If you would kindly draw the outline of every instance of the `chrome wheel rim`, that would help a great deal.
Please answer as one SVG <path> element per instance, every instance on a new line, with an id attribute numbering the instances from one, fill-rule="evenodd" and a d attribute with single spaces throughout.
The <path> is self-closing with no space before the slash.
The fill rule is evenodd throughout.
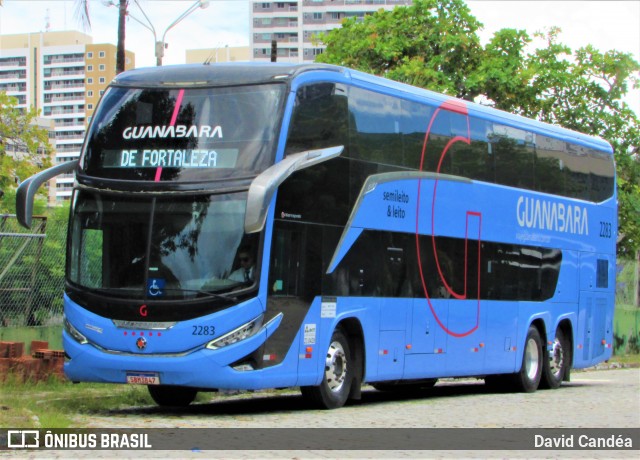
<path id="1" fill-rule="evenodd" d="M 559 379 L 564 363 L 564 354 L 561 343 L 556 337 L 552 345 L 552 349 L 549 353 L 549 367 L 550 371 L 554 378 Z"/>
<path id="2" fill-rule="evenodd" d="M 331 344 L 327 353 L 325 364 L 325 377 L 329 390 L 333 392 L 339 392 L 344 385 L 347 369 L 347 360 L 345 350 L 340 342 L 334 341 Z"/>
<path id="3" fill-rule="evenodd" d="M 539 352 L 538 347 L 536 341 L 532 337 L 528 339 L 524 357 L 525 361 L 525 371 L 526 375 L 529 380 L 534 381 L 538 373 L 539 365 Z"/>

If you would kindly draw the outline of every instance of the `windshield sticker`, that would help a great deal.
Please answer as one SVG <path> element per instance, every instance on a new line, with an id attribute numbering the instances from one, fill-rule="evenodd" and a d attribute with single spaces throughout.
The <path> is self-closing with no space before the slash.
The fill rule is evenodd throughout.
<path id="1" fill-rule="evenodd" d="M 147 281 L 147 291 L 149 296 L 154 297 L 161 297 L 164 295 L 164 291 L 166 280 L 159 278 L 149 278 Z"/>
<path id="2" fill-rule="evenodd" d="M 314 345 L 316 342 L 316 324 L 305 324 L 304 327 L 304 344 L 307 345 Z"/>
<path id="3" fill-rule="evenodd" d="M 193 169 L 202 168 L 235 168 L 238 155 L 238 149 L 219 149 L 215 150 L 201 149 L 134 149 L 130 150 L 104 150 L 103 164 L 104 168 L 156 168 L 160 167 L 167 168 L 189 168 Z"/>
<path id="4" fill-rule="evenodd" d="M 321 318 L 336 318 L 336 313 L 337 303 L 335 298 L 329 300 L 323 299 L 321 303 Z"/>

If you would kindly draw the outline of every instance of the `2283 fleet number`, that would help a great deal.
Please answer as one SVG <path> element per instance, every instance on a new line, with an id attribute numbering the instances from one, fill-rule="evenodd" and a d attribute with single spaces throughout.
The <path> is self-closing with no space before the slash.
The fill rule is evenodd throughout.
<path id="1" fill-rule="evenodd" d="M 205 336 L 210 336 L 215 335 L 215 327 L 213 326 L 203 325 L 205 326 L 199 325 L 193 325 L 192 335 Z"/>
<path id="2" fill-rule="evenodd" d="M 600 221 L 600 231 L 599 236 L 602 238 L 612 238 L 612 223 L 610 222 Z"/>

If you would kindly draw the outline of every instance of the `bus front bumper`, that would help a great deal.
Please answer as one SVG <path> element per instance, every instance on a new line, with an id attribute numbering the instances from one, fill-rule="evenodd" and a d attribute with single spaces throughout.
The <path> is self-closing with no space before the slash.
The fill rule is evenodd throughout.
<path id="1" fill-rule="evenodd" d="M 258 333 L 240 342 L 215 350 L 202 348 L 191 352 L 172 355 L 165 353 L 160 355 L 124 353 L 103 350 L 89 343 L 80 343 L 65 330 L 63 334 L 63 345 L 68 358 L 64 365 L 65 374 L 73 382 L 129 383 L 136 382 L 135 376 L 144 376 L 152 380 L 138 379 L 139 384 L 149 380 L 155 384 L 187 386 L 204 389 L 243 389 L 247 390 L 276 387 L 292 386 L 296 384 L 296 373 L 283 372 L 283 364 L 264 369 L 253 370 L 245 365 L 233 367 L 234 363 L 258 349 L 279 326 L 281 317 L 276 317 L 262 327 Z"/>

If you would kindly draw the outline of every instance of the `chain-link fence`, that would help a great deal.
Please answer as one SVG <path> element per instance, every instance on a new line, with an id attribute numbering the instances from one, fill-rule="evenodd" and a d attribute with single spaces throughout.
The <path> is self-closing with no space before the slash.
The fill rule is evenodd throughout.
<path id="1" fill-rule="evenodd" d="M 64 280 L 65 252 L 65 244 L 67 228 L 66 221 L 39 216 L 33 217 L 32 229 L 25 229 L 18 224 L 15 215 L 0 215 L 0 326 L 10 327 L 55 325 L 62 323 L 62 296 Z"/>
<path id="2" fill-rule="evenodd" d="M 614 332 L 615 344 L 614 353 L 619 355 L 640 353 L 640 259 L 630 260 L 619 259 L 617 264 L 616 283 L 616 310 L 614 318 Z"/>
<path id="3" fill-rule="evenodd" d="M 640 260 L 623 259 L 619 259 L 617 264 L 616 283 L 616 304 L 621 306 L 630 307 L 640 307 Z"/>

